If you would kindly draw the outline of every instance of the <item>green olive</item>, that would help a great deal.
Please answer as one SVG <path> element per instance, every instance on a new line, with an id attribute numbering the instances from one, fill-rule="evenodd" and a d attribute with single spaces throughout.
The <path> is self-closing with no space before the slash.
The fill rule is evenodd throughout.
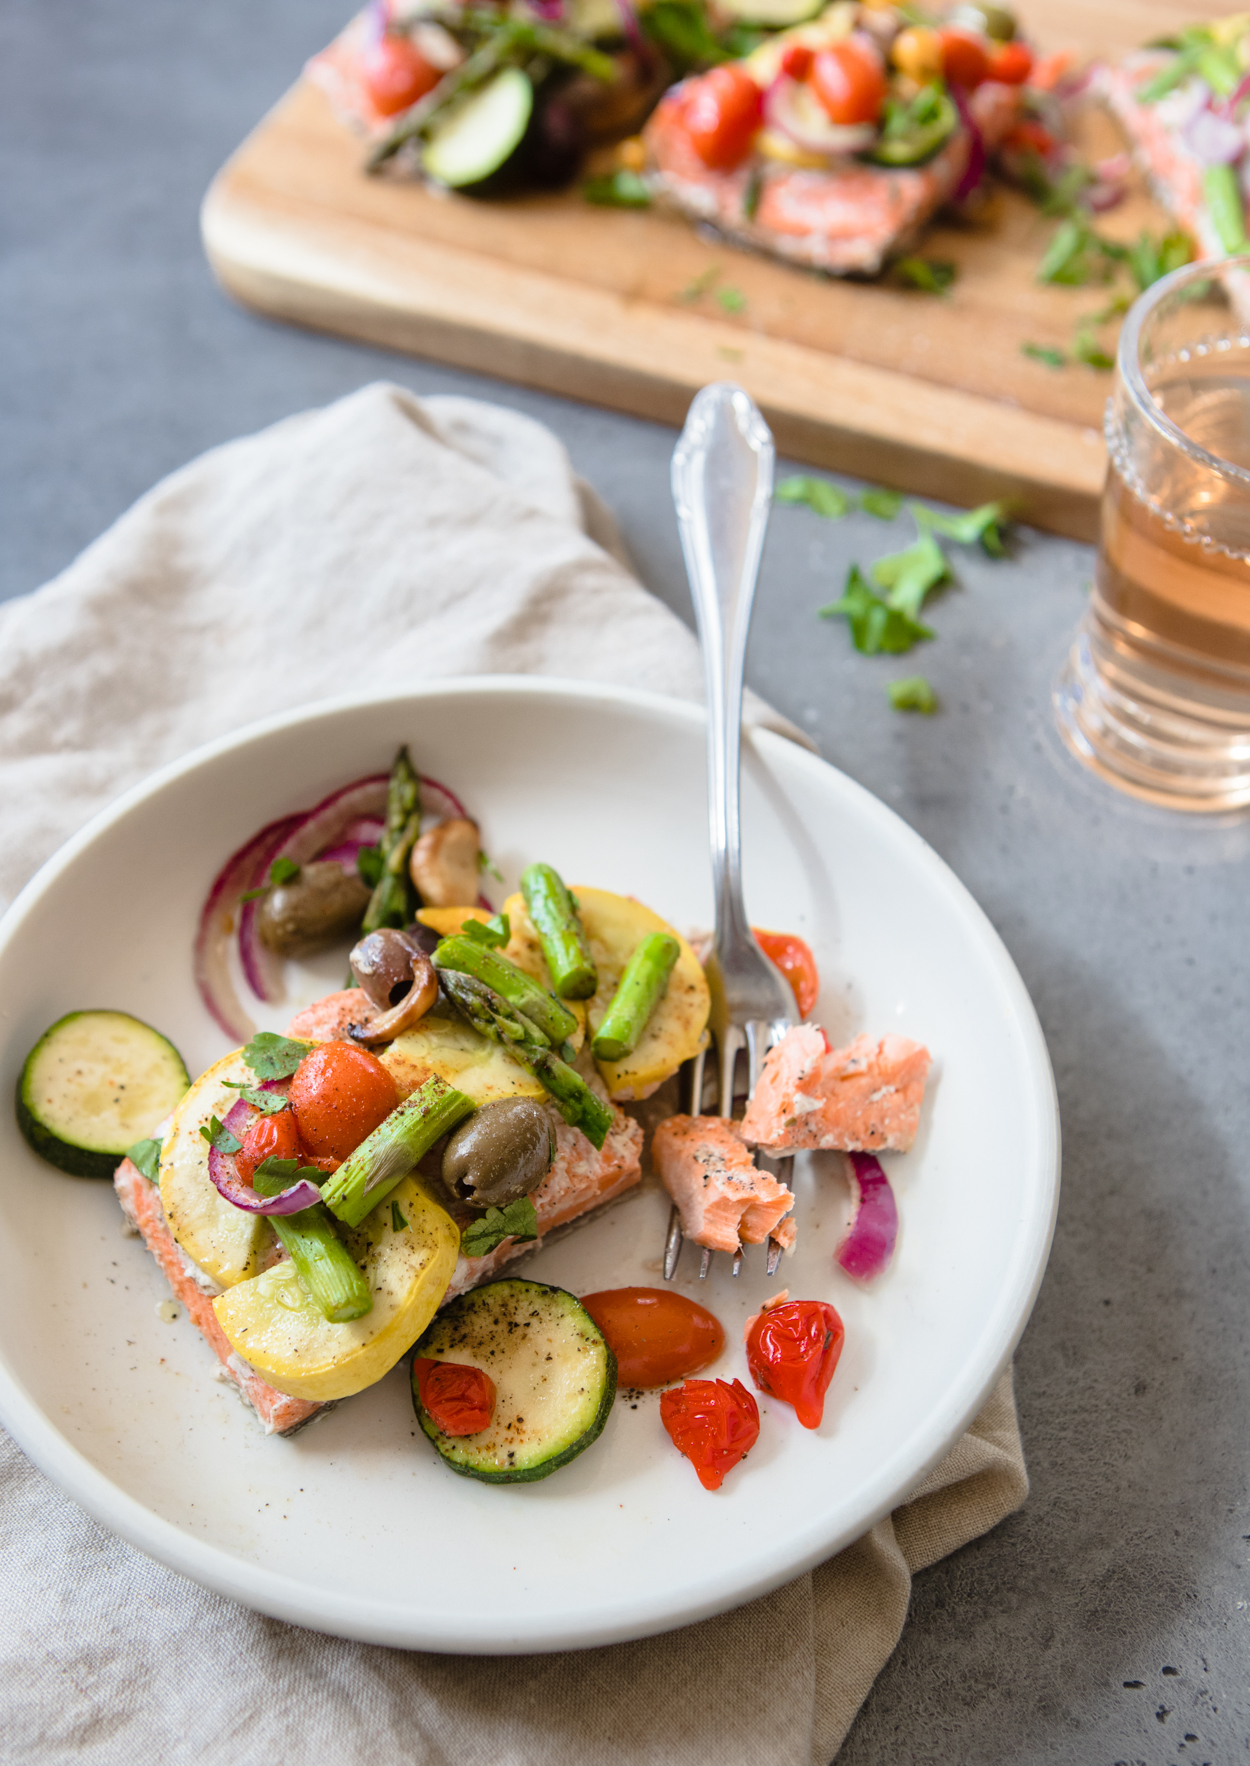
<path id="1" fill-rule="evenodd" d="M 482 1207 L 498 1207 L 534 1191 L 546 1175 L 555 1156 L 555 1133 L 546 1109 L 534 1099 L 513 1096 L 485 1104 L 453 1133 L 444 1151 L 442 1167 L 443 1181 L 460 1199 Z"/>
<path id="2" fill-rule="evenodd" d="M 260 907 L 258 930 L 262 944 L 279 955 L 295 957 L 309 954 L 358 929 L 369 901 L 370 891 L 357 875 L 347 872 L 338 861 L 316 861 L 304 865 L 295 879 L 269 888 Z"/>
<path id="3" fill-rule="evenodd" d="M 1015 37 L 1017 25 L 1013 14 L 1003 7 L 988 3 L 968 3 L 957 6 L 947 19 L 948 23 L 977 31 L 993 40 L 1002 42 L 1011 40 Z"/>

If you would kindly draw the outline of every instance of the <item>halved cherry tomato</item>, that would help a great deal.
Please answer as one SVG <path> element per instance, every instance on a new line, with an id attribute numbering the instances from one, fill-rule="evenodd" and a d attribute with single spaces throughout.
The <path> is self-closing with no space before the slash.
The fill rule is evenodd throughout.
<path id="1" fill-rule="evenodd" d="M 971 91 L 988 76 L 989 54 L 985 41 L 978 35 L 959 26 L 943 27 L 939 32 L 942 48 L 943 73 L 948 82 Z"/>
<path id="2" fill-rule="evenodd" d="M 760 88 L 745 69 L 736 63 L 715 67 L 702 77 L 689 82 L 683 92 L 682 119 L 696 153 L 709 169 L 731 170 L 744 159 L 762 122 L 763 96 Z"/>
<path id="3" fill-rule="evenodd" d="M 850 125 L 877 121 L 886 93 L 886 77 L 880 54 L 873 44 L 862 38 L 851 36 L 816 52 L 811 69 L 811 84 L 824 109 L 835 124 Z"/>
<path id="4" fill-rule="evenodd" d="M 496 1386 L 485 1372 L 472 1366 L 417 1357 L 413 1362 L 413 1372 L 422 1406 L 441 1433 L 454 1438 L 474 1434 L 489 1426 L 496 1402 Z"/>
<path id="5" fill-rule="evenodd" d="M 399 1098 L 393 1077 L 373 1054 L 352 1044 L 337 1041 L 319 1045 L 301 1062 L 292 1080 L 289 1095 L 301 1140 L 310 1153 L 344 1161 L 397 1106 Z"/>
<path id="6" fill-rule="evenodd" d="M 765 1309 L 749 1322 L 746 1335 L 747 1362 L 755 1384 L 764 1393 L 791 1405 L 805 1428 L 817 1429 L 823 1417 L 824 1398 L 841 1354 L 845 1332 L 840 1316 L 830 1304 L 812 1301 L 794 1301 Z"/>
<path id="7" fill-rule="evenodd" d="M 810 948 L 803 940 L 792 934 L 768 931 L 753 927 L 752 931 L 763 952 L 781 971 L 792 987 L 800 1015 L 805 1017 L 815 1006 L 819 991 L 819 976 L 816 963 Z"/>
<path id="8" fill-rule="evenodd" d="M 244 1138 L 241 1150 L 235 1156 L 236 1169 L 242 1181 L 248 1185 L 252 1184 L 256 1169 L 268 1157 L 283 1159 L 300 1158 L 301 1152 L 299 1132 L 294 1115 L 289 1108 L 271 1115 L 258 1115 L 250 1126 Z"/>
<path id="9" fill-rule="evenodd" d="M 737 1378 L 731 1385 L 724 1381 L 687 1380 L 681 1387 L 663 1392 L 660 1402 L 661 1422 L 680 1452 L 692 1462 L 703 1488 L 713 1490 L 720 1488 L 724 1475 L 746 1455 L 759 1437 L 759 1413 L 756 1401 Z"/>
<path id="10" fill-rule="evenodd" d="M 1033 66 L 1033 54 L 1026 44 L 1018 41 L 1011 41 L 996 46 L 990 54 L 987 75 L 990 80 L 1007 84 L 1018 85 L 1027 82 Z"/>
<path id="11" fill-rule="evenodd" d="M 619 1386 L 645 1388 L 665 1385 L 702 1370 L 718 1357 L 724 1345 L 724 1330 L 715 1316 L 700 1305 L 671 1290 L 637 1287 L 600 1291 L 584 1297 L 582 1303 L 600 1329 L 617 1359 Z"/>
<path id="12" fill-rule="evenodd" d="M 361 77 L 375 109 L 383 115 L 389 116 L 407 108 L 434 88 L 442 76 L 439 70 L 427 62 L 407 36 L 387 31 L 364 54 L 361 65 Z"/>
<path id="13" fill-rule="evenodd" d="M 782 54 L 780 62 L 780 71 L 796 81 L 803 82 L 810 76 L 814 58 L 814 52 L 810 46 L 798 42 L 787 45 Z"/>

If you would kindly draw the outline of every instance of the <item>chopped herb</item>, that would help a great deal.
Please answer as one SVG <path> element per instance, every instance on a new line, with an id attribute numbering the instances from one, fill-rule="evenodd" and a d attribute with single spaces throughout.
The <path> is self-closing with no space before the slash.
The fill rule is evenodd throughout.
<path id="1" fill-rule="evenodd" d="M 1130 297 L 1123 295 L 1114 296 L 1099 312 L 1088 316 L 1081 322 L 1083 326 L 1104 324 L 1124 315 L 1132 304 Z"/>
<path id="2" fill-rule="evenodd" d="M 885 488 L 873 487 L 863 492 L 858 500 L 860 508 L 865 512 L 879 519 L 888 521 L 894 519 L 902 505 L 903 498 L 899 492 Z"/>
<path id="3" fill-rule="evenodd" d="M 716 290 L 715 297 L 718 304 L 727 314 L 736 315 L 745 311 L 747 306 L 746 298 L 737 287 L 728 286 Z"/>
<path id="4" fill-rule="evenodd" d="M 244 1060 L 260 1080 L 283 1079 L 293 1075 L 304 1057 L 313 1050 L 314 1044 L 287 1038 L 272 1032 L 257 1032 L 242 1052 Z"/>
<path id="5" fill-rule="evenodd" d="M 651 203 L 651 193 L 645 181 L 637 171 L 622 167 L 607 175 L 590 178 L 583 183 L 582 194 L 585 200 L 593 205 L 645 210 Z"/>
<path id="6" fill-rule="evenodd" d="M 356 862 L 358 874 L 367 887 L 373 891 L 381 880 L 385 867 L 385 861 L 379 845 L 365 845 L 358 850 Z"/>
<path id="7" fill-rule="evenodd" d="M 477 862 L 479 872 L 487 872 L 497 881 L 502 884 L 504 880 L 502 874 L 484 851 L 479 850 Z"/>
<path id="8" fill-rule="evenodd" d="M 890 606 L 875 594 L 856 564 L 850 567 L 842 598 L 818 611 L 821 618 L 846 617 L 855 648 L 863 654 L 870 655 L 881 653 L 898 654 L 907 653 L 919 640 L 933 637 L 933 632 L 905 613 Z"/>
<path id="9" fill-rule="evenodd" d="M 288 1107 L 288 1101 L 284 1094 L 264 1091 L 245 1082 L 222 1081 L 225 1086 L 240 1093 L 241 1098 L 266 1115 L 276 1114 Z"/>
<path id="10" fill-rule="evenodd" d="M 221 1122 L 214 1113 L 210 1118 L 208 1126 L 201 1126 L 199 1132 L 201 1136 L 211 1147 L 224 1154 L 231 1155 L 241 1150 L 242 1144 Z"/>
<path id="11" fill-rule="evenodd" d="M 678 75 L 686 74 L 692 67 L 713 65 L 729 57 L 711 31 L 701 0 L 654 0 L 652 4 L 641 10 L 637 18 L 645 34 L 663 53 Z"/>
<path id="12" fill-rule="evenodd" d="M 1127 264 L 1138 290 L 1143 291 L 1172 271 L 1192 261 L 1194 253 L 1192 242 L 1186 233 L 1176 230 L 1166 233 L 1157 241 L 1144 229 L 1138 240 L 1129 250 Z M 1128 303 L 1127 299 L 1119 311 L 1127 311 Z"/>
<path id="13" fill-rule="evenodd" d="M 293 881 L 300 876 L 300 866 L 288 858 L 280 857 L 273 861 L 266 882 L 257 888 L 247 891 L 238 898 L 242 902 L 250 901 L 265 894 L 270 887 Z"/>
<path id="14" fill-rule="evenodd" d="M 897 260 L 893 267 L 895 275 L 914 288 L 931 294 L 944 295 L 957 278 L 957 267 L 953 262 L 942 260 L 931 260 L 913 256 Z"/>
<path id="15" fill-rule="evenodd" d="M 486 922 L 470 919 L 462 923 L 461 933 L 474 941 L 493 948 L 499 948 L 508 944 L 511 936 L 509 915 L 497 914 Z"/>
<path id="16" fill-rule="evenodd" d="M 538 1224 L 535 1206 L 530 1196 L 523 1196 L 507 1204 L 504 1208 L 490 1207 L 483 1216 L 472 1221 L 464 1230 L 461 1241 L 461 1252 L 467 1257 L 474 1258 L 484 1256 L 510 1237 L 521 1242 L 538 1238 Z"/>
<path id="17" fill-rule="evenodd" d="M 955 516 L 946 515 L 918 504 L 910 504 L 909 509 L 921 529 L 929 529 L 958 544 L 971 545 L 979 543 L 994 556 L 1005 556 L 999 531 L 1008 518 L 1011 505 L 1005 499 L 982 505 L 974 509 Z M 991 541 L 987 545 L 987 535 L 992 535 Z"/>
<path id="18" fill-rule="evenodd" d="M 716 354 L 727 361 L 740 362 L 744 359 L 746 352 L 742 349 L 717 344 Z"/>
<path id="19" fill-rule="evenodd" d="M 914 620 L 918 619 L 927 594 L 950 577 L 949 564 L 931 532 L 925 530 L 910 547 L 878 559 L 870 568 L 870 574 L 878 587 L 886 591 L 887 606 Z"/>
<path id="20" fill-rule="evenodd" d="M 154 1183 L 158 1180 L 161 1142 L 155 1139 L 145 1139 L 136 1143 L 127 1150 L 126 1156 L 150 1182 Z"/>
<path id="21" fill-rule="evenodd" d="M 712 265 L 691 280 L 689 284 L 674 297 L 679 301 L 688 304 L 696 302 L 709 291 L 721 273 L 719 266 Z"/>
<path id="22" fill-rule="evenodd" d="M 938 702 L 932 686 L 924 676 L 916 675 L 887 683 L 886 691 L 891 705 L 897 711 L 915 711 L 932 715 L 937 709 Z"/>
<path id="23" fill-rule="evenodd" d="M 1111 260 L 1121 260 L 1127 256 L 1127 248 L 1101 239 L 1081 216 L 1071 215 L 1059 225 L 1037 271 L 1038 282 L 1082 287 L 1093 282 L 1107 282 L 1113 274 Z"/>
<path id="24" fill-rule="evenodd" d="M 754 220 L 757 212 L 762 191 L 762 174 L 757 166 L 750 171 L 743 195 L 742 212 L 745 219 Z"/>
<path id="25" fill-rule="evenodd" d="M 391 1216 L 392 1230 L 397 1233 L 408 1228 L 409 1223 L 400 1210 L 398 1202 L 393 1200 L 391 1204 Z"/>
<path id="26" fill-rule="evenodd" d="M 783 480 L 776 488 L 774 495 L 776 502 L 792 504 L 803 504 L 818 514 L 829 519 L 839 519 L 845 516 L 852 506 L 851 498 L 839 487 L 827 481 L 809 476 L 795 476 Z"/>
<path id="27" fill-rule="evenodd" d="M 1079 331 L 1073 346 L 1073 355 L 1076 360 L 1092 368 L 1107 371 L 1114 368 L 1114 359 L 1099 344 L 1091 332 Z"/>
<path id="28" fill-rule="evenodd" d="M 1021 350 L 1024 355 L 1052 369 L 1062 369 L 1067 363 L 1067 358 L 1064 352 L 1057 347 L 1040 345 L 1032 342 L 1026 342 L 1021 345 Z"/>
<path id="29" fill-rule="evenodd" d="M 279 1159 L 271 1155 L 261 1162 L 253 1174 L 253 1187 L 260 1196 L 273 1197 L 298 1182 L 308 1181 L 319 1187 L 326 1180 L 326 1173 L 313 1166 L 302 1166 L 297 1158 Z"/>

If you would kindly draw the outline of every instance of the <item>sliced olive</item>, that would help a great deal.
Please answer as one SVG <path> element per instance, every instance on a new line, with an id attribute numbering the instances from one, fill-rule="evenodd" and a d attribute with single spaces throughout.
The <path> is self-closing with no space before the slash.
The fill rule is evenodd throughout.
<path id="1" fill-rule="evenodd" d="M 461 1200 L 483 1207 L 502 1205 L 534 1191 L 543 1180 L 555 1156 L 555 1133 L 546 1109 L 533 1098 L 513 1097 L 486 1103 L 453 1133 L 443 1154 L 442 1179 Z"/>
<path id="2" fill-rule="evenodd" d="M 260 907 L 258 930 L 261 941 L 278 955 L 296 957 L 308 954 L 358 929 L 371 893 L 356 873 L 346 872 L 341 864 L 333 860 L 307 862 L 292 881 L 269 888 Z"/>

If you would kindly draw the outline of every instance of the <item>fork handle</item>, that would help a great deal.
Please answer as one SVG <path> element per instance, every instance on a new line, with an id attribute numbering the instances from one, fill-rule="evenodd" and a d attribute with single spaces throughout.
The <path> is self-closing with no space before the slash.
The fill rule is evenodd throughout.
<path id="1" fill-rule="evenodd" d="M 701 642 L 705 676 L 709 810 L 717 941 L 750 937 L 742 896 L 740 820 L 740 742 L 744 665 L 753 602 L 771 501 L 775 453 L 772 435 L 749 394 L 731 382 L 705 386 L 693 401 L 672 461 L 672 490 Z"/>

